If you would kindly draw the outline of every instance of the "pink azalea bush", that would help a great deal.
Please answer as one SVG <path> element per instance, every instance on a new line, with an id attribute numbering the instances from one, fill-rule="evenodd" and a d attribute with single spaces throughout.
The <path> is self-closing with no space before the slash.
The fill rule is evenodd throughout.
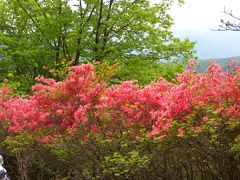
<path id="1" fill-rule="evenodd" d="M 157 81 L 145 86 L 139 86 L 136 81 L 127 81 L 120 84 L 109 86 L 106 80 L 109 73 L 95 71 L 96 67 L 90 64 L 72 67 L 66 79 L 60 82 L 42 77 L 37 78 L 38 83 L 32 87 L 32 94 L 27 96 L 14 96 L 9 87 L 4 86 L 0 88 L 0 113 L 1 135 L 8 133 L 4 143 L 14 153 L 18 152 L 18 157 L 22 154 L 28 163 L 31 158 L 33 167 L 38 166 L 43 172 L 47 166 L 53 172 L 59 173 L 59 168 L 64 170 L 60 172 L 61 177 L 68 177 L 70 171 L 76 173 L 76 180 L 85 177 L 85 173 L 95 178 L 110 179 L 116 175 L 123 177 L 135 177 L 138 171 L 140 177 L 147 174 L 150 179 L 158 176 L 164 179 L 183 179 L 190 174 L 193 180 L 204 176 L 208 179 L 239 179 L 239 173 L 235 172 L 239 164 L 240 120 L 240 67 L 236 65 L 234 71 L 224 72 L 214 61 L 205 73 L 201 74 L 194 70 L 197 61 L 190 60 L 185 72 L 177 75 L 176 79 L 169 82 L 162 78 Z"/>
<path id="2" fill-rule="evenodd" d="M 135 130 L 146 128 L 150 131 L 149 136 L 158 135 L 161 139 L 169 134 L 169 130 L 175 127 L 174 132 L 183 135 L 186 130 L 190 130 L 196 133 L 201 131 L 201 129 L 208 118 L 214 118 L 214 121 L 220 121 L 217 117 L 223 118 L 225 122 L 231 124 L 239 122 L 240 110 L 239 101 L 240 103 L 240 90 L 239 86 L 240 80 L 239 69 L 237 66 L 235 72 L 223 72 L 221 68 L 215 63 L 212 63 L 205 74 L 201 74 L 191 69 L 189 65 L 184 73 L 178 75 L 177 81 L 173 83 L 166 82 L 164 79 L 160 79 L 159 82 L 151 84 L 141 88 L 131 82 L 124 82 L 123 84 L 114 86 L 106 90 L 106 93 L 102 99 L 101 107 L 111 118 L 116 127 L 113 129 L 119 128 L 119 121 L 122 128 L 129 128 L 135 125 Z M 193 61 L 189 61 L 191 65 L 195 65 Z M 192 125 L 187 128 L 186 124 Z"/>
<path id="3" fill-rule="evenodd" d="M 95 75 L 93 71 L 94 67 L 90 64 L 70 68 L 72 69 L 65 81 L 61 82 L 57 82 L 52 79 L 46 79 L 42 77 L 36 79 L 39 83 L 32 87 L 33 91 L 33 95 L 26 97 L 21 97 L 13 98 L 7 101 L 3 102 L 2 108 L 1 119 L 8 121 L 9 126 L 7 127 L 9 132 L 18 133 L 37 133 L 40 131 L 47 136 L 51 135 L 54 136 L 62 135 L 66 133 L 72 134 L 70 133 L 78 128 L 82 128 L 83 131 L 88 131 L 90 127 L 84 125 L 89 123 L 95 125 L 94 119 L 90 120 L 90 116 L 95 117 L 95 108 L 96 104 L 99 104 L 99 100 L 102 91 L 105 86 L 104 83 L 98 83 Z"/>
<path id="4" fill-rule="evenodd" d="M 31 133 L 42 132 L 45 137 L 67 135 L 70 137 L 74 134 L 82 138 L 86 138 L 89 133 L 102 134 L 107 137 L 126 130 L 130 130 L 135 137 L 142 128 L 148 131 L 148 136 L 154 136 L 162 139 L 167 136 L 178 135 L 182 136 L 193 133 L 199 133 L 210 122 L 215 126 L 222 123 L 227 125 L 239 123 L 240 109 L 240 67 L 235 67 L 235 72 L 224 72 L 214 61 L 204 74 L 197 73 L 192 67 L 196 64 L 192 59 L 183 74 L 178 74 L 176 82 L 169 82 L 160 78 L 158 82 L 142 87 L 136 86 L 134 81 L 123 82 L 122 84 L 109 87 L 103 82 L 99 78 L 94 71 L 94 66 L 89 64 L 73 67 L 65 80 L 61 82 L 57 82 L 52 79 L 46 79 L 42 77 L 37 78 L 38 84 L 32 87 L 34 93 L 27 97 L 14 97 L 3 101 L 3 90 L 1 90 L 1 113 L 0 115 L 1 121 L 7 121 L 7 128 L 10 133 Z"/>

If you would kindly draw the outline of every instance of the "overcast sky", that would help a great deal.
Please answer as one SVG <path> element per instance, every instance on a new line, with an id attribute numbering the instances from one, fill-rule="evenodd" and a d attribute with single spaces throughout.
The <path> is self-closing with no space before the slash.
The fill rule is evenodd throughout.
<path id="1" fill-rule="evenodd" d="M 175 24 L 172 28 L 174 34 L 182 39 L 187 38 L 197 42 L 196 44 L 197 56 L 201 59 L 211 59 L 227 57 L 231 57 L 240 56 L 240 32 L 233 32 L 229 31 L 227 32 L 211 31 L 211 29 L 218 29 L 218 25 L 220 24 L 220 19 L 228 20 L 233 21 L 231 18 L 223 13 L 224 7 L 228 11 L 232 11 L 234 15 L 240 17 L 240 0 L 185 0 L 185 4 L 181 7 L 176 5 L 172 7 L 171 12 L 172 17 L 174 20 Z M 150 0 L 154 2 L 159 2 L 159 0 Z"/>
<path id="2" fill-rule="evenodd" d="M 185 4 L 181 7 L 175 5 L 172 9 L 171 12 L 173 18 L 175 22 L 175 24 L 173 28 L 173 30 L 207 30 L 215 28 L 217 28 L 219 24 L 220 19 L 222 18 L 226 19 L 226 17 L 223 12 L 225 6 L 226 10 L 233 10 L 233 13 L 236 14 L 240 15 L 240 0 L 185 0 Z M 151 0 L 154 2 L 158 2 L 160 0 Z"/>

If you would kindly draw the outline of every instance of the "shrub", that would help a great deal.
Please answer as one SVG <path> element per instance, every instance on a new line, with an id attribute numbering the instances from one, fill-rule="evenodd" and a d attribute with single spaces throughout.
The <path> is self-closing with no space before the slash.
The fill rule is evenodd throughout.
<path id="1" fill-rule="evenodd" d="M 5 93 L 1 89 L 1 107 L 0 118 L 8 132 L 8 136 L 5 141 L 6 145 L 19 160 L 24 159 L 25 161 L 39 157 L 38 152 L 42 155 L 39 162 L 30 161 L 34 164 L 27 167 L 34 167 L 50 177 L 101 178 L 109 178 L 114 177 L 136 179 L 140 177 L 150 178 L 179 179 L 207 179 L 211 178 L 222 179 L 239 179 L 239 143 L 240 131 L 239 127 L 240 121 L 240 68 L 236 66 L 234 72 L 224 72 L 214 61 L 206 72 L 202 74 L 196 72 L 193 67 L 197 64 L 194 60 L 190 60 L 186 70 L 182 73 L 177 75 L 177 79 L 169 83 L 161 77 L 158 82 L 149 84 L 142 87 L 135 85 L 135 81 L 125 81 L 118 85 L 108 86 L 99 73 L 94 72 L 95 67 L 89 64 L 73 67 L 65 80 L 59 82 L 41 77 L 36 80 L 40 82 L 33 87 L 33 95 L 22 97 L 12 97 L 5 98 Z M 34 173 L 28 175 L 34 177 Z"/>

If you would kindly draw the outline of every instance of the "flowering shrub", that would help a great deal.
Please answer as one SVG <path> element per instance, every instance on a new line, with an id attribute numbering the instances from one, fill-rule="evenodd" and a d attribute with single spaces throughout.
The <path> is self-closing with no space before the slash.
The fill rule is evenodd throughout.
<path id="1" fill-rule="evenodd" d="M 11 99 L 4 103 L 4 112 L 0 118 L 9 121 L 8 131 L 16 133 L 35 133 L 40 131 L 47 132 L 48 138 L 50 134 L 55 136 L 62 135 L 67 132 L 70 133 L 77 128 L 82 128 L 82 130 L 87 131 L 91 127 L 94 129 L 94 118 L 90 118 L 95 116 L 95 105 L 99 103 L 99 99 L 105 83 L 98 83 L 93 71 L 94 67 L 88 64 L 76 67 L 73 67 L 67 78 L 62 82 L 57 82 L 52 79 L 46 79 L 42 77 L 36 79 L 39 83 L 32 87 L 33 91 L 33 95 L 25 98 L 21 97 Z M 88 123 L 93 125 L 84 127 Z"/>
<path id="2" fill-rule="evenodd" d="M 22 144 L 26 152 L 37 153 L 32 149 L 36 147 L 35 140 L 42 143 L 36 146 L 43 151 L 49 152 L 49 150 L 60 159 L 65 159 L 64 161 L 58 160 L 59 164 L 67 162 L 67 158 L 71 157 L 76 162 L 84 162 L 69 165 L 78 172 L 81 168 L 84 175 L 86 166 L 90 174 L 95 177 L 101 177 L 97 174 L 101 171 L 105 178 L 115 174 L 124 177 L 128 172 L 130 177 L 138 173 L 147 171 L 153 177 L 160 176 L 167 179 L 171 176 L 173 180 L 180 176 L 184 178 L 188 173 L 196 174 L 195 179 L 206 174 L 206 180 L 210 177 L 229 179 L 238 178 L 237 173 L 231 174 L 236 167 L 239 159 L 240 123 L 240 68 L 235 65 L 235 71 L 224 72 L 214 61 L 205 73 L 201 74 L 193 70 L 197 63 L 190 59 L 189 64 L 184 72 L 177 75 L 177 79 L 169 82 L 160 77 L 157 82 L 141 87 L 136 85 L 135 81 L 127 81 L 117 85 L 107 86 L 106 74 L 95 73 L 95 66 L 88 64 L 72 67 L 66 79 L 60 82 L 42 77 L 37 78 L 38 83 L 32 87 L 33 93 L 28 96 L 11 96 L 10 89 L 3 86 L 0 90 L 0 121 L 8 131 L 9 137 L 5 141 L 9 146 Z M 58 167 L 52 165 L 52 168 L 58 171 Z M 54 157 L 45 155 L 47 160 Z M 20 148 L 15 148 L 14 152 L 18 152 Z M 155 171 L 157 166 L 159 169 L 159 173 Z M 158 162 L 165 162 L 164 166 Z M 129 162 L 124 163 L 127 158 Z M 80 180 L 84 176 L 79 176 Z M 64 163 L 62 167 L 66 167 Z"/>
<path id="3" fill-rule="evenodd" d="M 201 126 L 209 120 L 214 120 L 211 123 L 216 125 L 218 120 L 225 124 L 239 123 L 240 108 L 239 104 L 240 100 L 240 75 L 238 66 L 235 72 L 223 72 L 221 68 L 217 64 L 213 62 L 205 74 L 200 74 L 192 70 L 189 65 L 184 73 L 178 75 L 177 82 L 174 86 L 164 94 L 166 105 L 167 109 L 159 109 L 154 112 L 154 117 L 157 118 L 150 135 L 162 133 L 170 127 L 173 122 L 178 126 L 190 125 L 188 129 L 187 128 L 188 133 L 192 131 L 195 133 L 201 131 Z M 181 136 L 184 132 L 184 130 L 180 127 L 178 131 Z M 166 122 L 167 128 L 162 122 Z M 160 99 L 159 105 L 162 101 Z"/>
<path id="4" fill-rule="evenodd" d="M 73 67 L 67 78 L 61 82 L 41 77 L 37 79 L 39 83 L 32 87 L 33 91 L 33 95 L 26 97 L 15 97 L 3 103 L 1 119 L 9 122 L 8 132 L 22 133 L 26 132 L 31 133 L 42 131 L 48 133 L 44 135 L 57 135 L 70 134 L 78 130 L 82 136 L 89 132 L 98 133 L 103 133 L 110 136 L 126 129 L 130 129 L 135 136 L 139 130 L 144 129 L 149 131 L 148 136 L 158 135 L 161 139 L 168 135 L 176 133 L 182 136 L 187 131 L 196 133 L 200 132 L 205 123 L 210 123 L 215 126 L 223 122 L 228 124 L 239 123 L 240 109 L 240 92 L 239 88 L 240 84 L 240 67 L 235 67 L 237 71 L 231 72 L 223 72 L 221 68 L 214 62 L 203 75 L 191 69 L 195 65 L 195 61 L 190 61 L 190 64 L 184 73 L 178 74 L 177 81 L 170 83 L 161 78 L 157 83 L 153 83 L 142 88 L 134 85 L 134 81 L 127 82 L 107 88 L 104 82 L 100 81 L 94 71 L 94 66 L 89 64 Z"/>
<path id="5" fill-rule="evenodd" d="M 152 126 L 151 132 L 147 135 L 151 136 L 158 134 L 161 139 L 168 134 L 170 129 L 175 128 L 175 132 L 183 135 L 185 131 L 198 133 L 197 132 L 201 131 L 203 124 L 209 120 L 214 121 L 210 123 L 217 125 L 217 121 L 223 121 L 228 124 L 239 123 L 240 108 L 239 104 L 240 100 L 240 91 L 239 86 L 240 80 L 239 69 L 237 66 L 235 72 L 223 72 L 221 68 L 216 63 L 212 63 L 206 73 L 200 74 L 193 70 L 192 71 L 189 65 L 184 73 L 178 75 L 177 81 L 172 83 L 167 82 L 163 79 L 160 79 L 159 82 L 148 85 L 141 89 L 131 82 L 125 82 L 120 85 L 114 86 L 106 90 L 106 93 L 102 99 L 102 103 L 100 108 L 104 109 L 116 127 L 112 129 L 117 129 L 119 121 L 123 128 L 128 128 L 136 125 L 138 130 L 142 128 L 147 128 L 149 131 Z M 190 61 L 193 66 L 194 62 Z"/>

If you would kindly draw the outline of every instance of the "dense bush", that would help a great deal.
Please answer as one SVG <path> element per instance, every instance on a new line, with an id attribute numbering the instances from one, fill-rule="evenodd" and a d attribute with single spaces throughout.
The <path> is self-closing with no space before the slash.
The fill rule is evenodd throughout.
<path id="1" fill-rule="evenodd" d="M 216 63 L 212 63 L 206 72 L 201 75 L 194 70 L 195 60 L 190 60 L 189 64 L 184 72 L 178 75 L 176 80 L 169 82 L 160 77 L 158 82 L 141 87 L 135 84 L 135 81 L 125 81 L 118 85 L 109 86 L 101 74 L 95 73 L 93 65 L 89 64 L 73 67 L 65 80 L 59 82 L 41 77 L 37 79 L 39 83 L 33 86 L 33 94 L 26 97 L 12 96 L 8 89 L 2 88 L 0 92 L 1 105 L 0 117 L 3 128 L 1 132 L 3 142 L 1 147 L 8 159 L 7 163 L 18 167 L 19 172 L 9 172 L 13 176 L 24 179 L 40 177 L 38 179 L 63 178 L 74 179 L 84 178 L 111 179 L 111 178 L 144 179 L 240 179 L 239 163 L 240 157 L 240 69 L 237 65 L 234 72 L 224 72 Z"/>

